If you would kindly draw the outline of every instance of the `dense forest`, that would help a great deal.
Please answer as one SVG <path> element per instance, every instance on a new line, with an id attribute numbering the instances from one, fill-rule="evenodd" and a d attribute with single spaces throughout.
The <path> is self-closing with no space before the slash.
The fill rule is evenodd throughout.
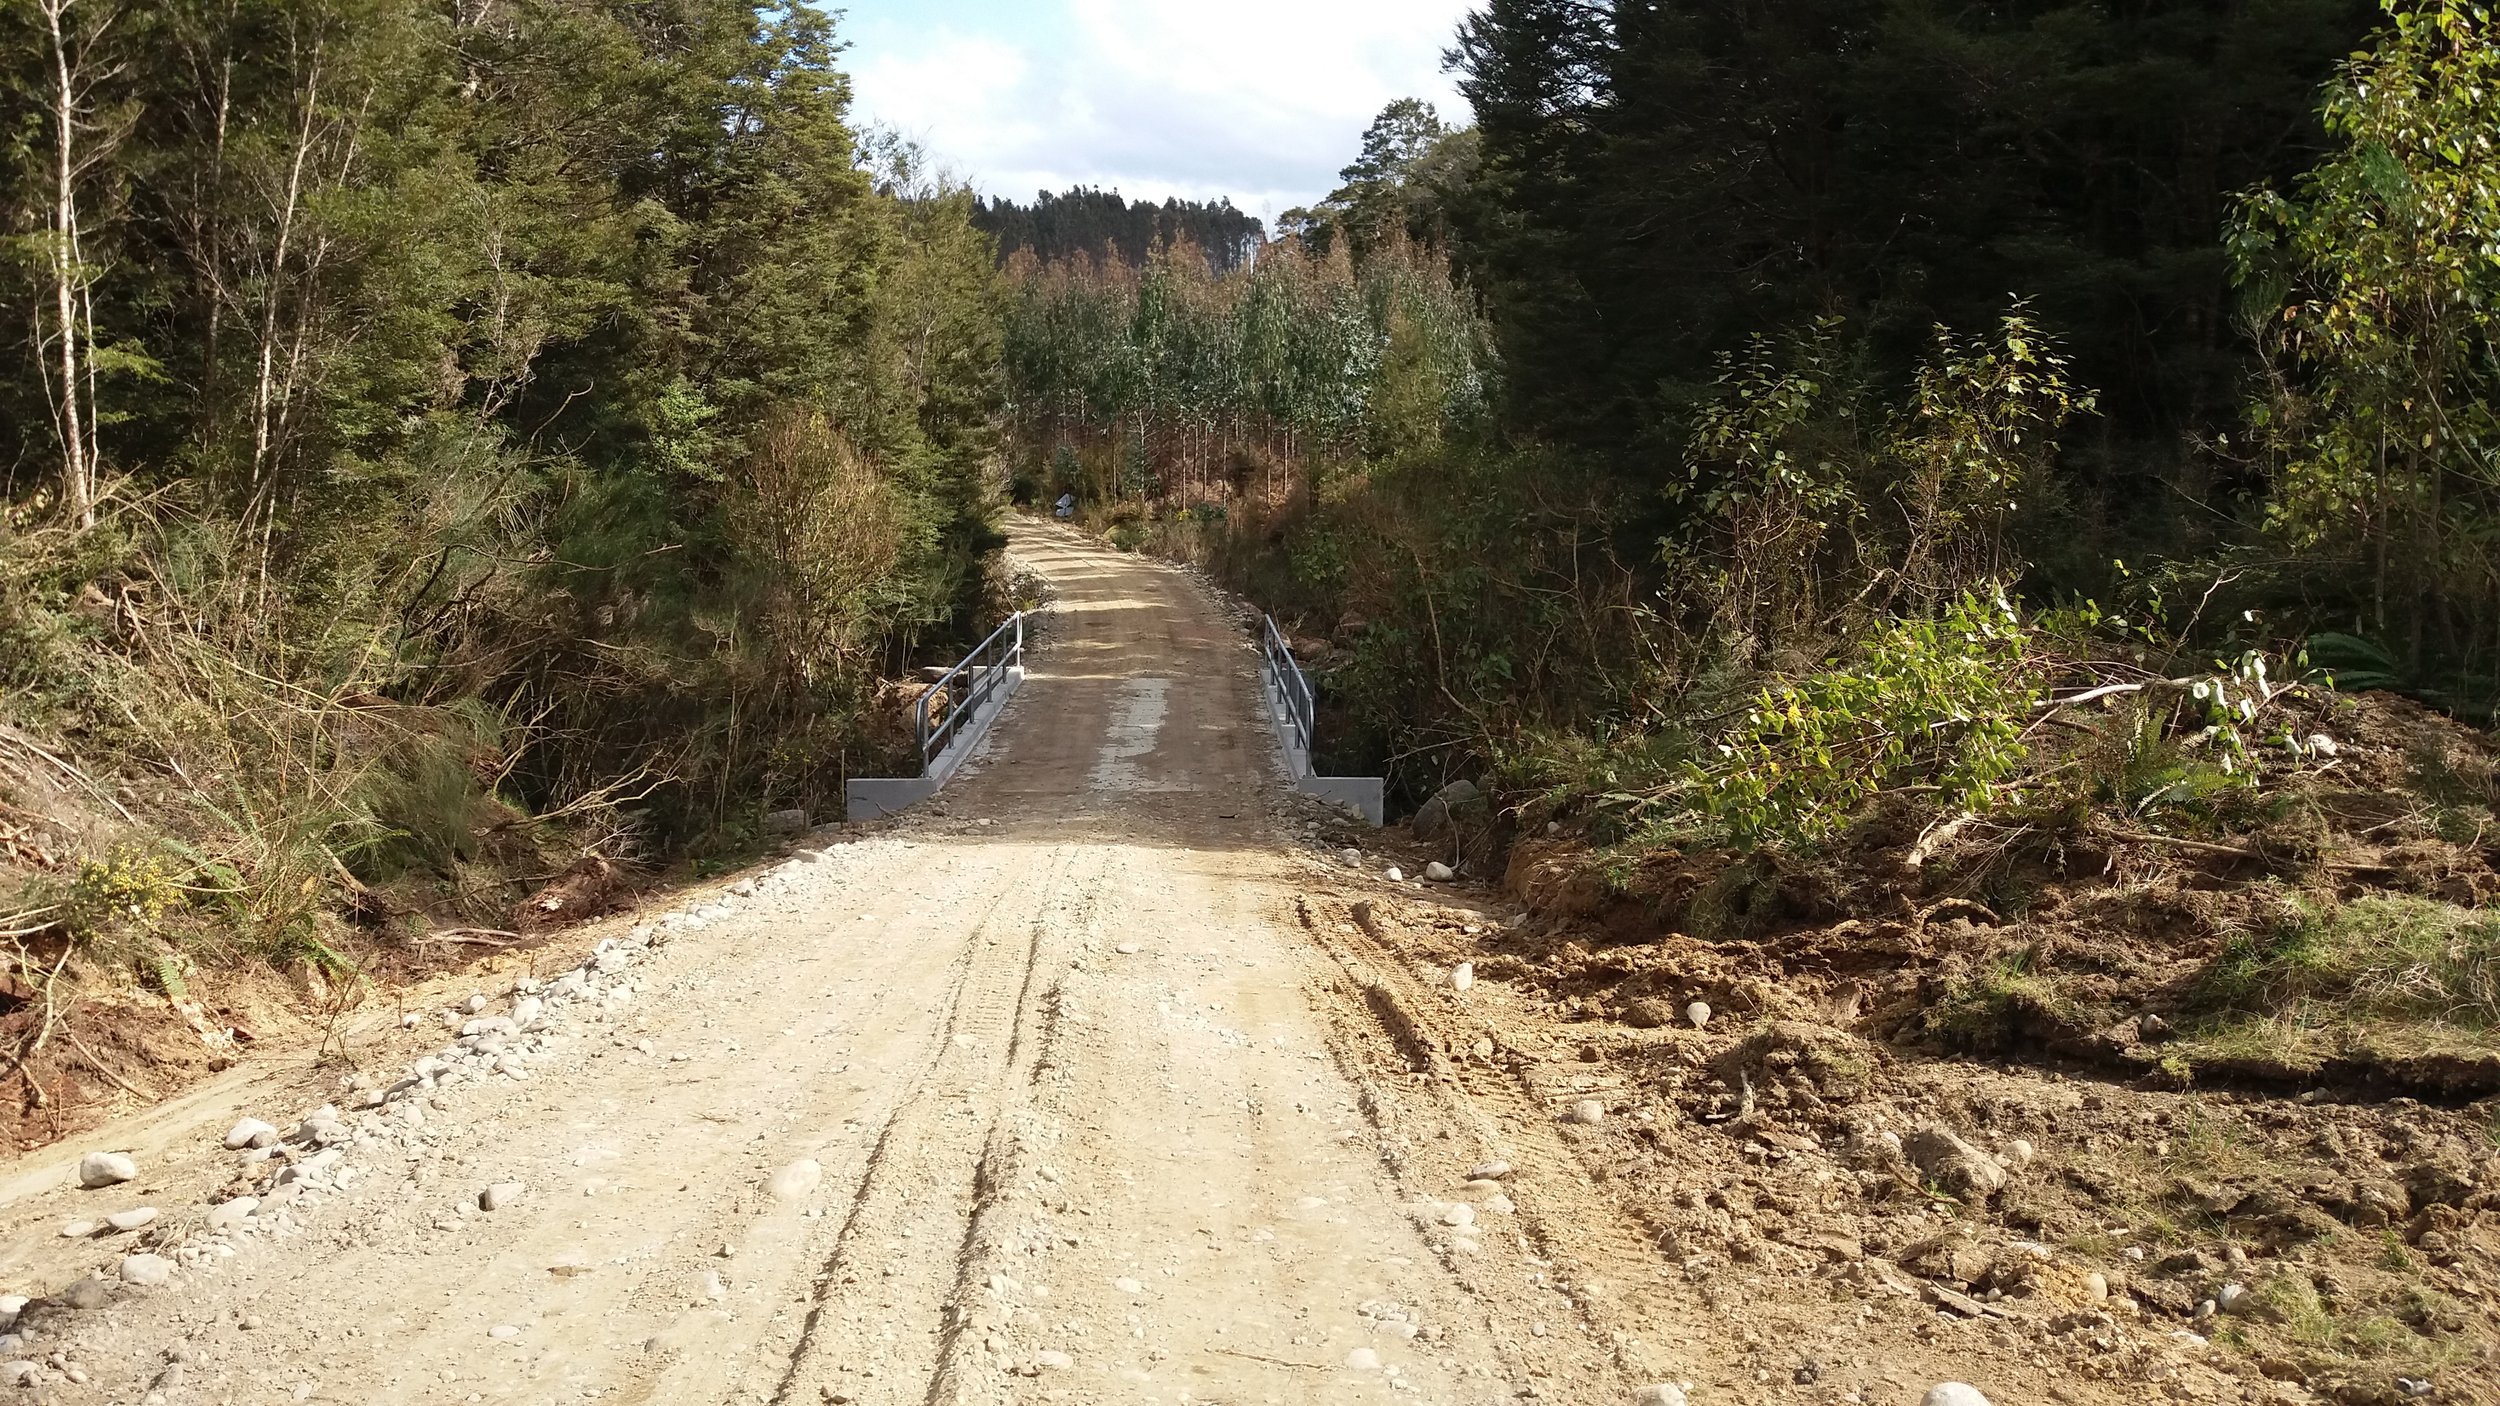
<path id="1" fill-rule="evenodd" d="M 0 197 L 8 311 L 0 331 L 0 687 L 21 763 L 30 737 L 155 778 L 142 802 L 173 848 L 146 860 L 231 908 L 251 947 L 336 956 L 325 922 L 334 889 L 412 881 L 441 903 L 501 919 L 509 896 L 466 873 L 530 875 L 559 831 L 612 860 L 739 845 L 775 807 L 838 813 L 843 774 L 884 761 L 869 704 L 880 680 L 978 622 L 992 537 L 985 484 L 998 430 L 996 271 L 969 192 L 936 188 L 908 165 L 869 169 L 846 121 L 849 88 L 821 13 L 746 1 L 38 0 L 0 10 Z M 120 859 L 96 859 L 77 882 L 112 888 Z"/>
<path id="2" fill-rule="evenodd" d="M 1201 202 L 1170 198 L 1159 204 L 1144 201 L 1130 203 L 1116 191 L 1079 187 L 1059 195 L 1041 191 L 1030 205 L 990 197 L 976 200 L 973 223 L 994 238 L 1002 261 L 1023 253 L 1048 263 L 1082 255 L 1134 264 L 1144 263 L 1159 247 L 1184 244 L 1201 252 L 1212 268 L 1225 272 L 1245 266 L 1266 234 L 1261 221 L 1234 208 L 1229 200 Z"/>

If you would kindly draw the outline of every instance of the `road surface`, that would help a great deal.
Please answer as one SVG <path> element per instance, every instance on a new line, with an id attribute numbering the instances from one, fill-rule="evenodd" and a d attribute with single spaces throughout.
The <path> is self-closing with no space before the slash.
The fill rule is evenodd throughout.
<path id="1" fill-rule="evenodd" d="M 484 983 L 486 1025 L 429 1080 L 359 1110 L 410 1072 L 407 1051 L 337 1098 L 336 1145 L 248 1161 L 218 1144 L 241 1112 L 294 1130 L 312 1107 L 269 1105 L 295 1082 L 231 1083 L 21 1163 L 1 1190 L 14 1291 L 58 1295 L 82 1271 L 111 1284 L 105 1307 L 37 1302 L 21 1325 L 47 1399 L 78 1402 L 959 1403 L 1621 1402 L 1673 1362 L 1652 1360 L 1622 1295 L 1549 1258 L 1563 1240 L 1613 1248 L 1620 1277 L 1656 1274 L 1622 1229 L 1539 1196 L 1529 1164 L 1560 1155 L 1542 1114 L 1464 1088 L 1380 1019 L 1398 983 L 1365 976 L 1304 905 L 1322 863 L 1258 714 L 1254 649 L 1235 614 L 1182 572 L 1039 525 L 1019 528 L 1015 549 L 1058 593 L 1030 677 L 975 766 L 922 814 L 841 833 L 747 885 L 642 925 L 587 971 L 534 995 Z M 134 1150 L 138 1182 L 78 1191 L 70 1164 L 94 1147 Z M 64 1241 L 58 1225 L 146 1203 L 160 1220 L 135 1234 Z M 122 1283 L 130 1253 L 176 1261 L 161 1286 Z M 248 1190 L 260 1203 L 239 1225 L 211 1226 L 206 1209 Z M 1468 1168 L 1502 1158 L 1523 1164 L 1509 1182 L 1469 1181 Z M 418 1013 L 431 1043 L 455 1037 L 438 1004 Z"/>

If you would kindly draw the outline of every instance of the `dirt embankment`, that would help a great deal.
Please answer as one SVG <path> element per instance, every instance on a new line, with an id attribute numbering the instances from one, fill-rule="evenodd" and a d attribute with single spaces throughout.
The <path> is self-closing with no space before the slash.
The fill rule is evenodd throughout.
<path id="1" fill-rule="evenodd" d="M 1452 1055 L 1510 1071 L 1567 1122 L 1585 1102 L 1593 1120 L 1567 1129 L 1586 1167 L 1640 1216 L 1676 1274 L 1713 1310 L 1759 1317 L 1746 1348 L 1761 1390 L 1820 1401 L 1830 1381 L 1885 1392 L 1877 1366 L 1982 1352 L 2012 1366 L 2029 1399 L 2339 1401 L 2500 1401 L 2500 1048 L 2492 1022 L 2499 943 L 2481 905 L 2500 888 L 2489 740 L 2412 704 L 2375 697 L 2334 703 L 2334 755 L 2271 787 L 2257 831 L 2202 838 L 2114 820 L 1934 823 L 1883 810 L 1813 857 L 1596 850 L 1568 832 L 1505 834 L 1486 816 L 1364 858 L 1415 873 L 1437 858 L 1498 882 L 1416 887 L 1335 915 L 1337 929 L 1426 980 L 1424 999 L 1459 1011 L 1482 1032 Z"/>

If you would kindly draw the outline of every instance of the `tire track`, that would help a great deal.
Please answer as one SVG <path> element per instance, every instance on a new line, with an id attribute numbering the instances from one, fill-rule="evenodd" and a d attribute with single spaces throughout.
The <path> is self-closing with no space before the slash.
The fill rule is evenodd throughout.
<path id="1" fill-rule="evenodd" d="M 968 1268 L 969 1242 L 990 1177 L 985 1174 L 1019 1068 L 1030 1063 L 1036 1043 L 1027 1038 L 1046 945 L 1060 924 L 1075 874 L 1099 866 L 1089 851 L 1062 847 L 1031 868 L 1040 876 L 1009 887 L 968 934 L 966 960 L 929 1058 L 881 1130 L 816 1286 L 800 1337 L 770 1397 L 777 1406 L 813 1406 L 824 1401 L 896 1406 L 935 1400 L 961 1316 L 954 1311 Z"/>
<path id="2" fill-rule="evenodd" d="M 1633 1383 L 1694 1375 L 1641 1337 L 1644 1325 L 1690 1321 L 1712 1310 L 1661 1277 L 1666 1261 L 1656 1248 L 1658 1232 L 1597 1191 L 1551 1114 L 1511 1073 L 1475 1053 L 1500 1043 L 1492 1027 L 1444 994 L 1427 987 L 1369 931 L 1360 903 L 1331 914 L 1307 894 L 1295 902 L 1299 923 L 1336 965 L 1348 987 L 1338 992 L 1350 1024 L 1370 1024 L 1388 1037 L 1408 1062 L 1408 1072 L 1430 1077 L 1400 1091 L 1426 1100 L 1472 1134 L 1483 1155 L 1512 1163 L 1516 1221 L 1538 1260 L 1553 1266 L 1552 1286 L 1570 1298 L 1591 1334 Z M 1377 1117 L 1396 1096 L 1376 1076 L 1377 1046 L 1354 1045 L 1339 1051 Z M 1394 1148 L 1384 1142 L 1384 1155 L 1402 1177 L 1431 1186 L 1464 1173 L 1466 1166 L 1409 1169 Z"/>

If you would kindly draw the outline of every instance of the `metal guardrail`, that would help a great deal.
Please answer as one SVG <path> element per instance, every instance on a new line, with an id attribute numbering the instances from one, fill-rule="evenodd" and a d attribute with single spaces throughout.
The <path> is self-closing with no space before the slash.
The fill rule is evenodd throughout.
<path id="1" fill-rule="evenodd" d="M 1291 729 L 1293 745 L 1306 757 L 1311 752 L 1315 734 L 1315 694 L 1272 616 L 1264 617 L 1263 655 L 1266 681 L 1273 696 L 1283 704 L 1284 715 L 1281 720 Z"/>
<path id="2" fill-rule="evenodd" d="M 1018 611 L 921 696 L 915 707 L 915 729 L 921 753 L 923 775 L 927 773 L 933 759 L 943 753 L 963 727 L 969 724 L 989 702 L 1010 670 L 1022 667 L 1025 613 Z M 942 698 L 948 703 L 944 715 L 932 722 L 932 706 Z M 958 679 L 967 681 L 960 695 L 952 690 Z"/>

